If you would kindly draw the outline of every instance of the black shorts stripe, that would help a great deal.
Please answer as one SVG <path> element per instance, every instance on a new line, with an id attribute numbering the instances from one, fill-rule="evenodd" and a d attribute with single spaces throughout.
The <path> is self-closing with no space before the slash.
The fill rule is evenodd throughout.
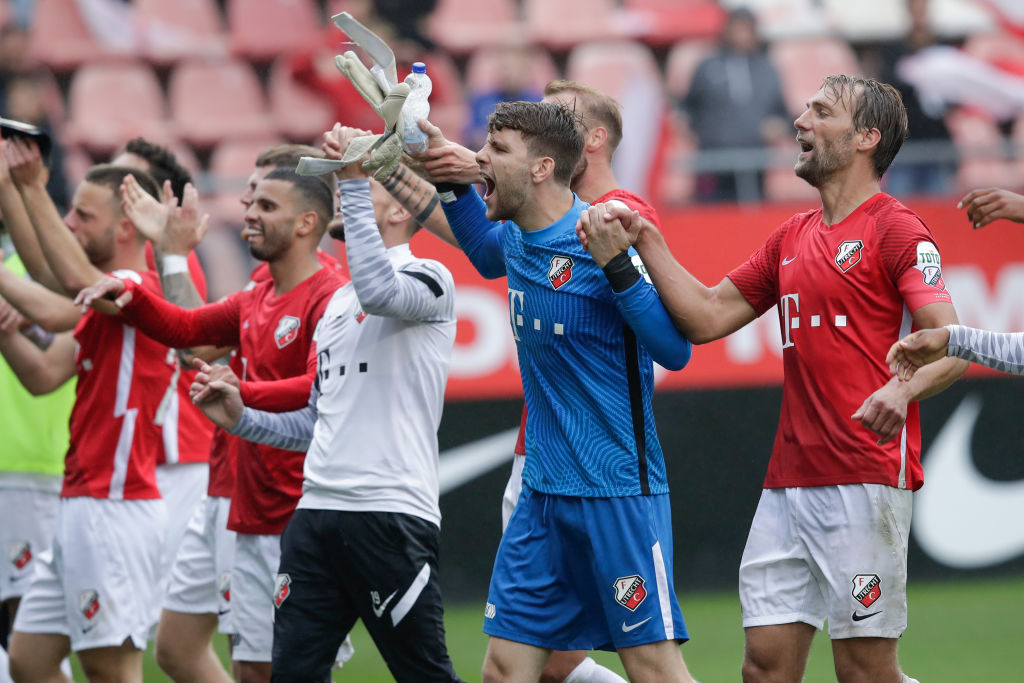
<path id="1" fill-rule="evenodd" d="M 401 270 L 397 272 L 416 278 L 427 285 L 427 286 L 436 297 L 441 297 L 444 293 L 443 289 L 439 283 L 429 275 L 419 271 L 405 270 Z"/>
<path id="2" fill-rule="evenodd" d="M 624 326 L 623 333 L 630 408 L 637 451 L 638 465 L 638 471 L 642 495 L 651 495 L 646 454 L 646 436 L 638 344 L 634 331 L 629 326 Z"/>

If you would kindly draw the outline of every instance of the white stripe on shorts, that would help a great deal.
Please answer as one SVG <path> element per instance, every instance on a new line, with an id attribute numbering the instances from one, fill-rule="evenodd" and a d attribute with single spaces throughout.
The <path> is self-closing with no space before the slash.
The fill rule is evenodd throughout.
<path id="1" fill-rule="evenodd" d="M 397 626 L 410 610 L 429 581 L 430 573 L 430 566 L 426 562 L 423 567 L 415 578 L 406 592 L 395 606 L 391 613 L 391 618 L 393 626 Z"/>
<path id="2" fill-rule="evenodd" d="M 675 638 L 671 606 L 671 597 L 668 585 L 666 569 L 659 540 L 652 547 L 652 551 L 660 610 L 667 640 Z"/>

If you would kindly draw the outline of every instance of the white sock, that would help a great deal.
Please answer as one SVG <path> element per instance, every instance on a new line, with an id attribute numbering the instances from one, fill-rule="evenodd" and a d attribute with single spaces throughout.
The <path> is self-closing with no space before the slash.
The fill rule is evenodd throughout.
<path id="1" fill-rule="evenodd" d="M 591 657 L 587 657 L 564 679 L 563 683 L 627 683 L 626 680 L 610 670 L 598 664 Z"/>

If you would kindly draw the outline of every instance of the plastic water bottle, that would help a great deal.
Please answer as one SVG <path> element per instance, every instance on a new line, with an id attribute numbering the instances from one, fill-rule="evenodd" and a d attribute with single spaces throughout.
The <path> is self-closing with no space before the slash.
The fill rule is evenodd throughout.
<path id="1" fill-rule="evenodd" d="M 419 119 L 428 119 L 430 106 L 428 98 L 432 90 L 432 83 L 426 72 L 426 68 L 423 62 L 415 62 L 412 66 L 412 71 L 404 80 L 410 87 L 410 92 L 402 108 L 402 113 L 404 125 L 403 146 L 406 152 L 412 154 L 420 153 L 426 150 L 428 145 L 428 135 L 421 131 L 418 125 Z"/>

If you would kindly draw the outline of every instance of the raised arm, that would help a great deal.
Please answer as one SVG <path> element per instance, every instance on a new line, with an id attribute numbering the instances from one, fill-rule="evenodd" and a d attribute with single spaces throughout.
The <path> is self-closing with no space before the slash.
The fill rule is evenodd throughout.
<path id="1" fill-rule="evenodd" d="M 60 332 L 73 329 L 81 316 L 79 309 L 71 300 L 17 274 L 0 263 L 0 295 L 24 316 L 37 324 L 48 332 Z"/>
<path id="2" fill-rule="evenodd" d="M 955 357 L 1003 372 L 1024 376 L 1024 332 L 994 332 L 952 324 L 939 328 L 926 329 L 915 332 L 896 343 L 890 350 L 887 361 L 894 374 L 905 380 L 913 376 L 917 369 L 949 356 Z"/>
<path id="3" fill-rule="evenodd" d="M 440 193 L 445 215 L 461 248 L 477 271 L 485 278 L 492 279 L 506 276 L 506 271 L 502 244 L 503 224 L 489 221 L 486 216 L 486 206 L 477 193 L 469 186 L 453 186 Z"/>
<path id="4" fill-rule="evenodd" d="M 4 140 L 0 142 L 0 214 L 24 265 L 31 278 L 57 293 L 65 293 L 49 266 L 27 212 L 20 193 L 10 171 L 8 160 L 16 152 L 9 141 Z"/>
<path id="5" fill-rule="evenodd" d="M 0 351 L 20 381 L 30 393 L 37 396 L 49 393 L 60 387 L 75 374 L 74 356 L 75 350 L 75 343 L 71 333 L 67 332 L 57 335 L 51 345 L 44 351 L 19 332 L 0 332 Z"/>
<path id="6" fill-rule="evenodd" d="M 715 287 L 708 288 L 687 271 L 672 255 L 659 230 L 649 221 L 624 206 L 607 204 L 601 206 L 604 212 L 600 221 L 593 221 L 590 211 L 582 213 L 577 230 L 580 240 L 601 265 L 594 251 L 602 252 L 605 262 L 621 250 L 615 245 L 632 244 L 639 255 L 659 295 L 661 301 L 677 329 L 695 344 L 702 344 L 725 336 L 739 329 L 756 318 L 756 311 L 729 279 L 725 278 Z"/>
<path id="7" fill-rule="evenodd" d="M 342 199 L 342 207 L 346 230 L 346 256 L 353 285 L 361 305 L 366 313 L 409 320 L 429 321 L 454 320 L 454 288 L 450 273 L 433 262 L 415 262 L 396 271 L 389 258 L 375 220 L 369 178 L 341 179 L 338 184 Z"/>

